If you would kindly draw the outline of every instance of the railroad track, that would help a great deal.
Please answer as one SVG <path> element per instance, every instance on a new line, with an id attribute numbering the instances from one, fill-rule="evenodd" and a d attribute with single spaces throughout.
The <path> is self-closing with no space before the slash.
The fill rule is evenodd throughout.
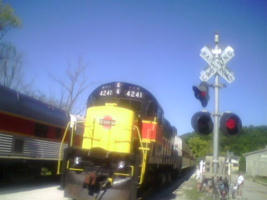
<path id="1" fill-rule="evenodd" d="M 158 200 L 169 199 L 173 199 L 173 191 L 175 191 L 182 183 L 186 181 L 190 178 L 194 171 L 195 170 L 190 169 L 181 173 L 177 178 L 170 183 L 165 185 L 161 187 L 154 187 L 143 193 L 142 198 L 144 200 Z"/>

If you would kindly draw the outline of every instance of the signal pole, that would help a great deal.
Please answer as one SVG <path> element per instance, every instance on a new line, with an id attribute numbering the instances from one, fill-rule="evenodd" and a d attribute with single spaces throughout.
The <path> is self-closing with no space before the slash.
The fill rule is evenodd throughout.
<path id="1" fill-rule="evenodd" d="M 219 144 L 218 146 L 219 140 L 219 119 L 220 115 L 219 110 L 219 88 L 220 90 L 219 81 L 219 77 L 217 74 L 215 77 L 215 83 L 214 87 L 215 93 L 215 104 L 214 121 L 213 138 L 213 164 L 214 174 L 218 173 L 217 172 L 218 160 Z"/>
<path id="2" fill-rule="evenodd" d="M 234 57 L 234 51 L 231 46 L 226 47 L 222 52 L 222 50 L 219 46 L 219 34 L 216 33 L 214 38 L 215 42 L 215 47 L 212 49 L 207 48 L 209 47 L 204 46 L 201 50 L 200 56 L 207 62 L 209 66 L 205 69 L 206 70 L 201 71 L 200 80 L 203 81 L 208 81 L 211 77 L 215 76 L 215 83 L 213 84 L 215 95 L 215 100 L 214 117 L 213 140 L 213 169 L 214 177 L 218 172 L 218 167 L 219 161 L 218 163 L 219 145 L 219 120 L 220 116 L 219 107 L 219 90 L 222 86 L 220 83 L 219 78 L 221 77 L 223 78 L 229 83 L 233 82 L 235 79 L 233 72 L 232 72 L 227 68 L 226 63 L 228 63 L 228 61 Z"/>
<path id="3" fill-rule="evenodd" d="M 213 168 L 214 174 L 216 174 L 218 170 L 217 171 L 218 165 L 219 147 L 218 142 L 219 144 L 219 119 L 220 115 L 219 110 L 219 91 L 220 87 L 219 82 L 219 76 L 217 73 L 215 76 L 215 83 L 214 87 L 215 99 L 214 118 L 214 122 L 213 137 Z M 213 49 L 218 51 L 216 52 L 215 57 L 216 58 L 218 59 L 219 55 L 219 53 L 221 50 L 218 45 L 219 41 L 219 35 L 217 34 L 215 34 L 215 39 L 214 37 L 215 45 L 215 49 Z"/>

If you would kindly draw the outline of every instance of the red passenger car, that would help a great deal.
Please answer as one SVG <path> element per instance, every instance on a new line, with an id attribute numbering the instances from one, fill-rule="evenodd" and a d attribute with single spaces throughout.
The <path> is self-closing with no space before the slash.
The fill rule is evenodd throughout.
<path id="1" fill-rule="evenodd" d="M 22 175 L 40 175 L 43 169 L 51 174 L 56 173 L 56 168 L 60 143 L 66 126 L 69 120 L 68 114 L 62 110 L 50 105 L 44 103 L 31 97 L 22 94 L 2 86 L 0 86 L 0 175 L 1 179 L 10 176 L 14 177 Z"/>

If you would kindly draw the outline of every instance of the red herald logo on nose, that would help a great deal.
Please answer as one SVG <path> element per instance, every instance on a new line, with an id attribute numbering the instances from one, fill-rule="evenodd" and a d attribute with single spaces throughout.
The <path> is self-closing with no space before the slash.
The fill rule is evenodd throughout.
<path id="1" fill-rule="evenodd" d="M 115 125 L 115 120 L 111 119 L 113 118 L 109 116 L 105 116 L 104 118 L 99 120 L 99 124 L 103 126 L 103 127 L 107 129 L 111 129 L 111 127 Z"/>

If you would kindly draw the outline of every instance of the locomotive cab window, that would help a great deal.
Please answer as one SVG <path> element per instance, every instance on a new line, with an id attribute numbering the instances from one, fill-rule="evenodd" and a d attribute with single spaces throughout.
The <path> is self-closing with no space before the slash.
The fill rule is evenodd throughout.
<path id="1" fill-rule="evenodd" d="M 163 113 L 161 109 L 162 108 L 158 108 L 157 113 L 158 122 L 161 124 L 163 119 Z"/>
<path id="2" fill-rule="evenodd" d="M 146 114 L 148 118 L 149 117 L 155 117 L 157 112 L 157 107 L 155 103 L 154 102 L 150 102 L 148 105 Z"/>

